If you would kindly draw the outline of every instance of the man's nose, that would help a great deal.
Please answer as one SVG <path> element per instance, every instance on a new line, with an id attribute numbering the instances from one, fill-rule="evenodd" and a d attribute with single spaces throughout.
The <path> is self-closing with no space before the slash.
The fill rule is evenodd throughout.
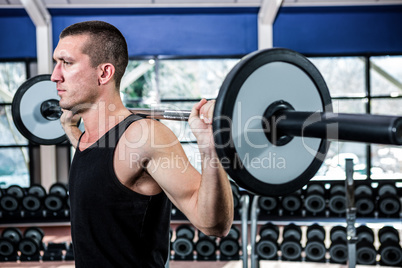
<path id="1" fill-rule="evenodd" d="M 62 80 L 62 75 L 60 69 L 60 65 L 58 64 L 57 63 L 53 70 L 51 77 L 51 81 L 56 82 L 58 82 Z"/>

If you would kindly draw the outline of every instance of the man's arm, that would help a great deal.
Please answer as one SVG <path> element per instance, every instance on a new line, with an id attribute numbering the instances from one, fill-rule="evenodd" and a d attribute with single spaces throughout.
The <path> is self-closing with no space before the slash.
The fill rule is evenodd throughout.
<path id="1" fill-rule="evenodd" d="M 233 221 L 233 198 L 230 183 L 227 175 L 220 163 L 214 147 L 212 128 L 211 124 L 207 124 L 199 117 L 200 109 L 206 106 L 208 111 L 203 114 L 211 113 L 211 104 L 213 112 L 213 102 L 205 106 L 206 101 L 203 101 L 194 107 L 189 120 L 190 125 L 196 137 L 199 148 L 202 171 L 202 175 L 191 165 L 176 137 L 166 128 L 157 123 L 150 129 L 154 129 L 154 148 L 147 148 L 151 152 L 149 158 L 151 159 L 148 163 L 146 168 L 148 173 L 152 176 L 166 193 L 170 199 L 186 216 L 195 227 L 207 235 L 221 236 L 225 236 L 229 231 Z M 207 122 L 212 115 L 208 116 L 204 116 Z M 169 146 L 161 146 L 164 144 L 169 144 Z"/>
<path id="2" fill-rule="evenodd" d="M 80 119 L 80 118 L 77 114 L 75 115 L 70 111 L 62 109 L 63 113 L 60 118 L 60 122 L 70 142 L 74 148 L 76 148 L 78 143 L 78 141 L 82 133 L 82 132 L 77 126 Z"/>

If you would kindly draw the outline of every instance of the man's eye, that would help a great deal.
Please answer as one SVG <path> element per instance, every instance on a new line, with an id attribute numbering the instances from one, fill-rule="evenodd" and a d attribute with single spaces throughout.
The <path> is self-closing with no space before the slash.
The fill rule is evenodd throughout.
<path id="1" fill-rule="evenodd" d="M 63 61 L 63 64 L 66 65 L 71 65 L 71 62 Z"/>

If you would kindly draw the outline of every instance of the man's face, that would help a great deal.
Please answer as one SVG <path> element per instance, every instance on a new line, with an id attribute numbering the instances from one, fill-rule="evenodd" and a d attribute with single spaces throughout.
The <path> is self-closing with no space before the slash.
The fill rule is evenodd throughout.
<path id="1" fill-rule="evenodd" d="M 98 84 L 97 73 L 97 68 L 91 67 L 89 55 L 81 53 L 86 42 L 87 42 L 88 36 L 84 35 L 76 35 L 61 38 L 54 52 L 53 57 L 56 62 L 56 65 L 51 76 L 51 80 L 57 83 L 57 90 L 60 97 L 60 107 L 68 110 L 85 108 L 94 103 L 97 98 L 97 88 Z"/>

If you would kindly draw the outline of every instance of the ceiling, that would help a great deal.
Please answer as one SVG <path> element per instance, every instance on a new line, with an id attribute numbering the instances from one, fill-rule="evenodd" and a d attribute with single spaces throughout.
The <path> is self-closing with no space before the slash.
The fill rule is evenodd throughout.
<path id="1" fill-rule="evenodd" d="M 264 0 L 112 0 L 42 0 L 47 8 L 102 8 L 106 7 L 111 8 L 115 7 L 118 8 L 130 8 L 169 7 L 259 7 Z M 402 0 L 283 0 L 282 6 L 339 6 L 362 5 L 391 5 L 402 4 Z M 20 0 L 0 0 L 0 8 L 24 8 Z M 31 0 L 35 2 L 39 0 Z"/>

